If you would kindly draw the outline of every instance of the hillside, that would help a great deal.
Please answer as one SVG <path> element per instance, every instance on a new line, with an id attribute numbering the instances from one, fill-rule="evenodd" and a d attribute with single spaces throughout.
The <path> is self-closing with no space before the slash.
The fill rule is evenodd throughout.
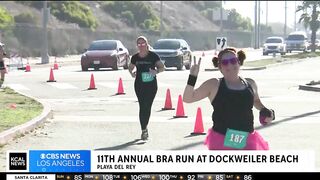
<path id="1" fill-rule="evenodd" d="M 92 12 L 94 17 L 98 20 L 98 27 L 93 31 L 88 28 L 81 28 L 76 24 L 68 23 L 61 21 L 51 14 L 48 23 L 48 54 L 55 55 L 78 54 L 83 52 L 88 46 L 91 41 L 98 39 L 118 39 L 122 41 L 131 53 L 136 51 L 135 38 L 140 35 L 146 35 L 152 45 L 158 38 L 182 38 L 186 40 L 193 50 L 214 49 L 216 37 L 221 36 L 228 37 L 228 46 L 241 47 L 248 47 L 252 45 L 252 32 L 230 29 L 219 33 L 219 27 L 202 15 L 199 9 L 193 5 L 184 1 L 163 1 L 162 21 L 164 27 L 162 31 L 144 30 L 139 28 L 131 27 L 118 18 L 114 18 L 111 14 L 107 13 L 102 9 L 101 5 L 104 1 L 79 1 L 86 4 Z M 11 29 L 0 29 L 1 34 L 6 36 L 0 36 L 0 40 L 5 43 L 13 50 L 25 55 L 30 55 L 39 56 L 43 46 L 42 11 L 13 1 L 0 1 L 0 6 L 4 7 L 12 16 L 27 12 L 32 14 L 36 20 L 36 25 L 30 24 L 19 24 L 19 26 L 12 26 Z M 160 1 L 139 1 L 150 6 L 155 16 L 160 17 Z M 261 34 L 262 39 L 270 35 L 270 33 Z"/>
<path id="2" fill-rule="evenodd" d="M 22 13 L 29 12 L 35 16 L 37 20 L 37 25 L 42 26 L 42 16 L 41 11 L 31 7 L 22 5 L 22 4 L 14 2 L 15 1 L 0 1 L 0 6 L 4 7 L 13 17 Z M 73 28 L 78 27 L 73 24 L 66 23 L 58 20 L 56 17 L 52 16 L 50 16 L 49 20 L 48 27 L 63 28 Z"/>
<path id="3" fill-rule="evenodd" d="M 182 1 L 163 1 L 163 22 L 167 29 L 179 29 L 183 30 L 187 29 L 192 30 L 208 30 L 206 29 L 216 30 L 217 26 L 202 16 L 198 10 Z M 98 25 L 97 31 L 115 31 L 125 29 L 129 30 L 134 28 L 128 26 L 124 23 L 104 12 L 101 8 L 98 1 L 80 1 L 88 5 L 99 22 L 99 27 Z M 24 12 L 28 12 L 32 13 L 36 18 L 37 16 L 38 25 L 41 26 L 42 20 L 42 16 L 41 11 L 31 7 L 25 6 L 19 3 L 12 1 L 1 1 L 0 6 L 4 7 L 14 16 Z M 76 25 L 66 23 L 59 20 L 55 17 L 51 15 L 48 23 L 48 27 L 57 28 L 75 28 Z M 160 1 L 144 1 L 144 3 L 150 4 L 154 10 L 156 14 L 160 17 Z"/>

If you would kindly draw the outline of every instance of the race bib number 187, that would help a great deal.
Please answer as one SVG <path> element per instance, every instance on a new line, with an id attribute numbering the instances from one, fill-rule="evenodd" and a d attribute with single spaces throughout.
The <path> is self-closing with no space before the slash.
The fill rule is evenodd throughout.
<path id="1" fill-rule="evenodd" d="M 247 142 L 248 134 L 249 134 L 248 132 L 240 131 L 228 128 L 225 137 L 224 142 L 224 146 L 225 146 L 238 149 L 242 149 L 246 146 Z"/>

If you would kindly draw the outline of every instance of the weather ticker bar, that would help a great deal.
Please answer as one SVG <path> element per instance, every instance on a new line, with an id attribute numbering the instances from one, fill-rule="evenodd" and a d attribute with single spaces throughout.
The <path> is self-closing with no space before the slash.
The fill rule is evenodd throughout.
<path id="1" fill-rule="evenodd" d="M 35 173 L 31 174 L 25 173 L 0 173 L 0 180 L 19 180 L 23 179 L 34 180 L 254 180 L 274 178 L 283 178 L 287 179 L 291 178 L 304 180 L 313 179 L 318 179 L 320 176 L 319 172 L 310 173 L 301 173 L 87 173 L 89 174 L 70 173 L 42 174 Z"/>

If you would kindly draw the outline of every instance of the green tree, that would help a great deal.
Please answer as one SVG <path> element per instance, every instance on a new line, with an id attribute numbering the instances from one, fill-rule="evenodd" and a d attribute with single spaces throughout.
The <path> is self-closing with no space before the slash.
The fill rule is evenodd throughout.
<path id="1" fill-rule="evenodd" d="M 5 30 L 11 26 L 15 25 L 14 24 L 14 18 L 8 13 L 10 12 L 5 11 L 7 10 L 1 7 L 0 8 L 0 28 L 1 30 Z"/>
<path id="2" fill-rule="evenodd" d="M 319 28 L 320 23 L 319 18 L 319 16 L 320 12 L 318 8 L 320 8 L 320 1 L 304 1 L 303 0 L 302 5 L 299 5 L 296 12 L 302 11 L 303 12 L 300 17 L 299 22 L 299 23 L 303 21 L 305 26 L 308 27 L 310 27 L 311 31 L 311 44 L 312 42 L 311 51 L 314 52 L 315 52 L 315 45 L 316 33 Z"/>
<path id="3" fill-rule="evenodd" d="M 228 15 L 227 19 L 228 20 L 224 22 L 223 26 L 227 29 L 232 29 L 248 31 L 252 30 L 252 27 L 250 18 L 244 18 L 235 10 L 237 9 L 231 9 Z"/>

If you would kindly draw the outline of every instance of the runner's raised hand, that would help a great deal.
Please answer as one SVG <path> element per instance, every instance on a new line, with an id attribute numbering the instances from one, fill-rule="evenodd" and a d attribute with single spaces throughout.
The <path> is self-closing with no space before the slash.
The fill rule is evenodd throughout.
<path id="1" fill-rule="evenodd" d="M 196 58 L 194 55 L 194 62 L 190 69 L 190 74 L 194 76 L 198 76 L 199 71 L 201 62 L 201 56 L 199 59 L 197 64 L 196 62 Z"/>

